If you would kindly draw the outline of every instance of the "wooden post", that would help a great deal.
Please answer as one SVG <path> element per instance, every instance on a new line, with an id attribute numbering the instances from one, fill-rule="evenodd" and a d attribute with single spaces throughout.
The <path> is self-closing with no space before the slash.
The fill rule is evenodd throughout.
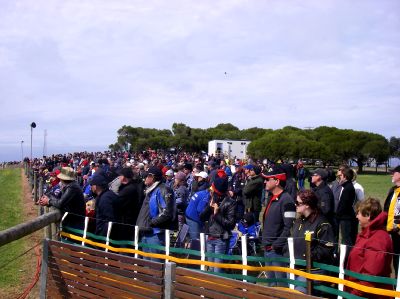
<path id="1" fill-rule="evenodd" d="M 41 299 L 45 299 L 46 297 L 47 282 L 48 266 L 48 240 L 45 239 L 43 242 L 42 265 L 41 263 L 40 287 L 40 294 L 39 294 Z"/>
<path id="2" fill-rule="evenodd" d="M 33 178 L 33 200 L 35 203 L 35 205 L 38 201 L 37 194 L 38 196 L 37 188 L 38 190 L 38 180 L 37 175 L 38 177 L 38 172 L 36 171 L 34 171 Z"/>
<path id="3" fill-rule="evenodd" d="M 306 271 L 307 273 L 311 273 L 312 264 L 311 255 L 311 237 L 312 233 L 311 232 L 307 232 L 305 235 L 306 247 Z M 306 280 L 307 282 L 307 294 L 310 295 L 311 295 L 312 291 L 312 280 L 307 278 Z"/>

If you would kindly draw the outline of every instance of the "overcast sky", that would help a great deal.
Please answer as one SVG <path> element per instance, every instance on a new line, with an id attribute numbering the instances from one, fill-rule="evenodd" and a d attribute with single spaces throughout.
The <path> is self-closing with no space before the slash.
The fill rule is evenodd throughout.
<path id="1" fill-rule="evenodd" d="M 22 139 L 24 155 L 30 155 L 30 123 L 35 120 L 37 126 L 33 131 L 34 157 L 43 155 L 44 133 L 47 130 L 47 154 L 80 150 L 103 150 L 116 141 L 118 128 L 125 125 L 169 130 L 174 122 L 181 122 L 193 128 L 211 128 L 220 123 L 231 123 L 242 129 L 255 126 L 276 129 L 289 125 L 300 127 L 335 126 L 399 137 L 400 57 L 400 1 L 307 0 L 295 1 L 249 0 L 203 1 L 67 0 L 0 0 L 0 160 L 20 160 Z"/>

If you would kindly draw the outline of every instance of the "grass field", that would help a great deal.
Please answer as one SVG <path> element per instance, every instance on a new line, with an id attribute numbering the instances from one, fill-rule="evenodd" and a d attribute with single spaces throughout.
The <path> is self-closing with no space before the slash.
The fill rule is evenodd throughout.
<path id="1" fill-rule="evenodd" d="M 391 182 L 391 175 L 387 174 L 361 174 L 357 176 L 357 181 L 364 187 L 365 197 L 373 197 L 381 200 L 382 205 L 383 204 L 387 195 L 388 191 L 393 184 Z"/>
<path id="2" fill-rule="evenodd" d="M 14 169 L 8 169 L 0 170 L 0 221 L 0 230 L 3 230 L 23 222 L 22 190 L 21 181 L 21 170 L 18 168 Z M 0 289 L 6 288 L 18 284 L 21 274 L 22 260 L 17 257 L 24 252 L 25 249 L 23 240 L 19 240 L 1 247 L 0 248 Z"/>

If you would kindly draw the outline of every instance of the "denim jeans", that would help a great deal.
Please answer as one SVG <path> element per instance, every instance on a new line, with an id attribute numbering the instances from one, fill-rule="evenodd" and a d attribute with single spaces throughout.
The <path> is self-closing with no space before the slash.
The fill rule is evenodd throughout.
<path id="1" fill-rule="evenodd" d="M 268 279 L 270 279 L 287 278 L 287 274 L 284 272 L 266 271 L 266 275 Z M 275 250 L 269 250 L 264 253 L 265 258 L 282 258 L 283 256 L 275 252 Z M 286 267 L 288 266 L 284 263 L 277 261 L 266 261 L 264 266 L 273 266 Z M 267 286 L 274 287 L 288 287 L 287 283 L 279 282 L 271 282 L 267 284 L 269 285 Z"/>
<path id="2" fill-rule="evenodd" d="M 147 234 L 142 237 L 141 242 L 145 244 L 149 244 L 156 245 L 164 246 L 165 244 L 165 234 L 166 233 L 163 232 L 156 234 Z M 159 253 L 161 254 L 165 252 L 163 252 L 157 249 L 151 248 L 146 248 L 148 247 L 141 249 L 145 252 L 150 253 Z M 148 260 L 159 262 L 163 262 L 164 261 L 156 258 L 147 257 L 142 258 Z"/>
<path id="3" fill-rule="evenodd" d="M 200 234 L 202 227 L 199 223 L 186 217 L 186 223 L 189 227 L 189 233 L 190 239 L 198 239 L 200 238 Z"/>
<path id="4" fill-rule="evenodd" d="M 209 238 L 206 243 L 206 248 L 207 252 L 218 254 L 226 254 L 227 251 L 229 246 L 229 240 L 215 239 L 210 240 Z M 208 261 L 213 262 L 219 263 L 223 263 L 224 260 L 219 258 L 209 257 L 208 256 Z M 210 271 L 214 272 L 223 273 L 224 269 L 216 267 L 210 267 Z"/>

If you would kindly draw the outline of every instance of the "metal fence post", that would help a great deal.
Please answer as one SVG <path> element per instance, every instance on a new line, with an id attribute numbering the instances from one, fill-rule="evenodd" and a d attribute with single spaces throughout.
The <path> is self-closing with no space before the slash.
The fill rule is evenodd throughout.
<path id="1" fill-rule="evenodd" d="M 167 262 L 165 263 L 164 276 L 164 298 L 167 299 L 171 299 L 175 298 L 175 293 L 174 284 L 176 271 L 176 264 L 172 262 Z"/>

